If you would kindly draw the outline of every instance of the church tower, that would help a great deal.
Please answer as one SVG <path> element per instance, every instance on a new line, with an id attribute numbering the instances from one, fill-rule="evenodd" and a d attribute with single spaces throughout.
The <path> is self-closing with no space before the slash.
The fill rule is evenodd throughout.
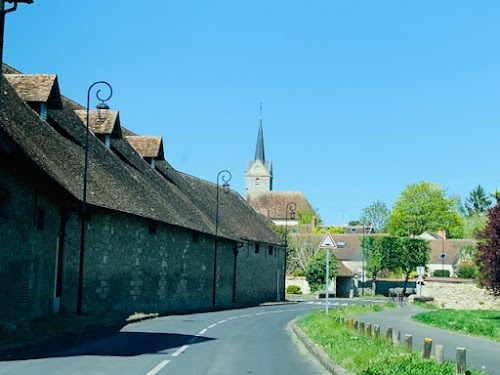
<path id="1" fill-rule="evenodd" d="M 264 144 L 262 124 L 262 104 L 260 108 L 259 124 L 255 156 L 254 160 L 248 162 L 245 174 L 246 174 L 246 194 L 247 198 L 251 194 L 262 192 L 267 192 L 272 191 L 272 162 L 265 160 Z"/>

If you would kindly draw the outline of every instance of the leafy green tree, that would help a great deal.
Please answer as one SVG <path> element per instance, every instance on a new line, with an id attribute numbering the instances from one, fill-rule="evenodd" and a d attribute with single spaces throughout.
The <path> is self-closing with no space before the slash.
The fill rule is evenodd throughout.
<path id="1" fill-rule="evenodd" d="M 313 216 L 317 218 L 317 224 L 322 224 L 322 221 L 320 217 L 315 210 L 311 208 L 312 209 L 309 209 L 297 210 L 296 215 L 297 215 L 298 223 L 302 225 L 307 224 L 311 224 L 313 220 Z"/>
<path id="2" fill-rule="evenodd" d="M 405 281 L 404 290 L 406 288 L 409 278 L 411 272 L 416 270 L 416 266 L 425 266 L 429 262 L 430 254 L 430 246 L 429 242 L 421 239 L 413 238 L 403 237 L 398 239 L 400 243 L 397 264 L 405 276 Z"/>
<path id="3" fill-rule="evenodd" d="M 408 185 L 398 198 L 395 204 L 393 211 L 389 217 L 387 227 L 390 234 L 399 236 L 410 235 L 418 235 L 425 231 L 437 232 L 441 229 L 445 229 L 450 238 L 461 238 L 463 234 L 462 226 L 464 221 L 461 216 L 456 210 L 454 206 L 454 199 L 446 198 L 444 191 L 436 184 L 425 182 L 421 182 L 413 185 Z"/>
<path id="4" fill-rule="evenodd" d="M 468 198 L 466 199 L 464 204 L 467 215 L 470 216 L 475 215 L 482 216 L 488 209 L 491 206 L 492 202 L 482 187 L 479 185 L 473 190 L 472 190 Z"/>
<path id="5" fill-rule="evenodd" d="M 319 253 L 314 256 L 310 261 L 307 268 L 306 275 L 306 279 L 309 283 L 311 291 L 316 291 L 321 289 L 325 286 L 326 272 L 326 249 L 321 249 Z M 332 278 L 336 276 L 338 267 L 335 255 L 330 251 L 329 264 L 329 277 Z"/>
<path id="6" fill-rule="evenodd" d="M 351 220 L 353 221 L 349 221 L 348 225 L 351 226 L 358 226 L 364 224 L 359 220 Z"/>
<path id="7" fill-rule="evenodd" d="M 465 217 L 464 222 L 463 228 L 464 238 L 477 238 L 479 234 L 485 229 L 488 221 L 488 215 L 478 215 L 477 213 L 473 213 L 469 216 Z"/>
<path id="8" fill-rule="evenodd" d="M 386 227 L 390 212 L 386 205 L 382 201 L 377 200 L 372 204 L 363 209 L 362 213 L 361 222 L 366 225 L 371 224 L 377 233 L 381 231 Z"/>

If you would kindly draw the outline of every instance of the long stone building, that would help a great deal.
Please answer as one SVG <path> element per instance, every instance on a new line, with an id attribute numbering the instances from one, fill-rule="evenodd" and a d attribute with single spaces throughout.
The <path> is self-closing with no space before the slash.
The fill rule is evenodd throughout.
<path id="1" fill-rule="evenodd" d="M 84 246 L 81 241 L 83 172 L 86 129 L 86 109 L 61 95 L 56 75 L 23 74 L 4 66 L 3 95 L 4 110 L 0 115 L 0 307 L 3 319 L 10 320 L 20 317 L 27 319 L 62 311 L 76 312 L 79 300 L 83 312 L 121 311 L 168 312 L 198 310 L 284 299 L 284 250 L 280 238 L 271 230 L 262 216 L 254 211 L 236 191 L 220 192 L 217 252 L 215 252 L 215 222 L 217 185 L 177 171 L 164 159 L 162 137 L 142 137 L 121 126 L 119 112 L 108 110 L 103 113 L 91 112 L 87 193 Z M 80 271 L 80 254 L 83 254 L 83 272 Z M 79 276 L 83 281 L 79 298 Z"/>

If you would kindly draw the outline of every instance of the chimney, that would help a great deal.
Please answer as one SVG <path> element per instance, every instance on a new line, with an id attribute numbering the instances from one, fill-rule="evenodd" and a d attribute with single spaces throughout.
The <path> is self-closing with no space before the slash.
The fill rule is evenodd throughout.
<path id="1" fill-rule="evenodd" d="M 446 240 L 446 230 L 444 229 L 440 229 L 437 234 L 445 240 Z"/>

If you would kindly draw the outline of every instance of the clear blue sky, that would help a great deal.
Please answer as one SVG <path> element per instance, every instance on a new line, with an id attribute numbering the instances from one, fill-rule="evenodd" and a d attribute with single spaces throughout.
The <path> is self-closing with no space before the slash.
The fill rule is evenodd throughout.
<path id="1" fill-rule="evenodd" d="M 89 84 L 101 79 L 111 83 L 115 93 L 109 104 L 120 111 L 122 125 L 141 135 L 163 135 L 166 158 L 176 169 L 213 182 L 221 169 L 228 169 L 234 174 L 230 185 L 244 196 L 244 171 L 247 160 L 253 159 L 258 126 L 259 104 L 262 100 L 266 158 L 274 162 L 274 190 L 302 190 L 326 224 L 340 224 L 359 217 L 361 209 L 379 198 L 390 207 L 406 185 L 424 180 L 440 184 L 449 194 L 464 197 L 479 183 L 489 192 L 500 187 L 499 153 L 500 99 L 500 1 L 331 0 L 299 1 L 240 0 L 236 1 L 99 1 L 37 0 L 31 5 L 21 4 L 16 12 L 7 15 L 3 61 L 26 73 L 57 73 L 62 93 L 84 105 Z"/>

